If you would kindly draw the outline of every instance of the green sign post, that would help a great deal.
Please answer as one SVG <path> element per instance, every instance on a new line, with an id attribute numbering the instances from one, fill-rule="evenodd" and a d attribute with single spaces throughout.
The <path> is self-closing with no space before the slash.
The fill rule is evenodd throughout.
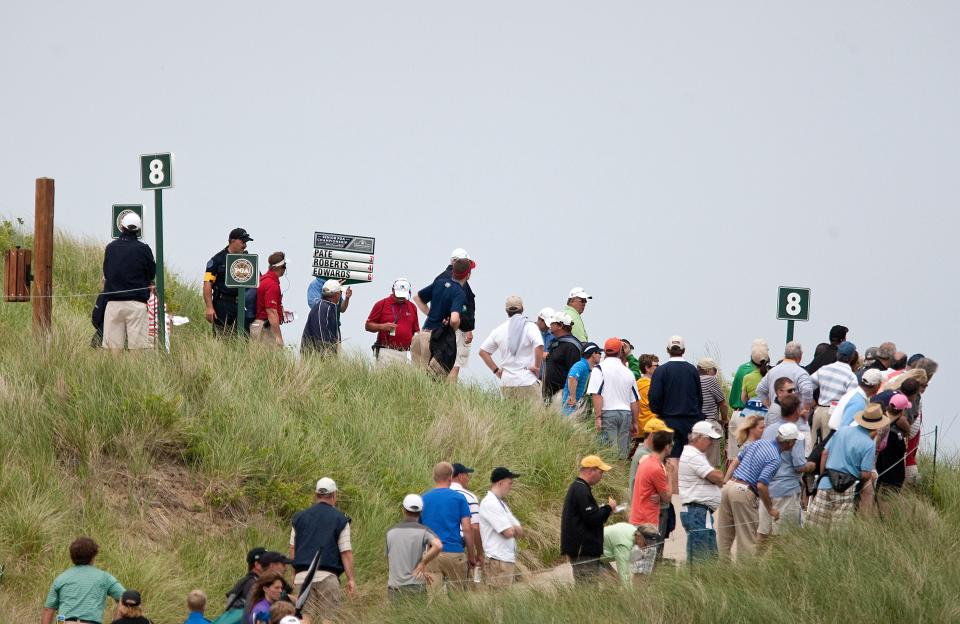
<path id="1" fill-rule="evenodd" d="M 139 216 L 142 224 L 143 220 L 143 206 L 139 204 L 134 205 L 130 204 L 116 204 L 112 206 L 112 239 L 118 239 L 122 231 L 120 225 L 123 218 L 129 213 L 133 213 Z M 142 238 L 143 232 L 142 226 L 137 235 L 138 238 Z"/>
<path id="2" fill-rule="evenodd" d="M 246 290 L 250 288 L 257 288 L 259 284 L 258 255 L 252 254 L 226 254 L 225 287 L 238 288 L 237 305 L 237 335 L 243 334 L 246 326 L 245 307 Z"/>
<path id="3" fill-rule="evenodd" d="M 156 291 L 158 302 L 158 344 L 165 349 L 166 341 L 164 270 L 163 247 L 162 206 L 162 189 L 173 189 L 173 164 L 174 158 L 172 153 L 158 153 L 140 156 L 140 178 L 142 190 L 153 190 L 155 201 L 156 261 Z"/>
<path id="4" fill-rule="evenodd" d="M 809 321 L 810 289 L 799 287 L 786 287 L 780 286 L 778 292 L 777 320 L 787 320 L 787 343 L 794 339 L 794 321 Z"/>

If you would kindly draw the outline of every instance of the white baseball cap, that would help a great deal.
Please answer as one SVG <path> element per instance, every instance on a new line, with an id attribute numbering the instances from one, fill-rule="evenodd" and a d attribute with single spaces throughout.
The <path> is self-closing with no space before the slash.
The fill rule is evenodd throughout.
<path id="1" fill-rule="evenodd" d="M 328 477 L 323 477 L 316 482 L 316 493 L 321 494 L 329 494 L 337 492 L 337 486 L 334 480 Z"/>
<path id="2" fill-rule="evenodd" d="M 693 425 L 692 432 L 697 434 L 704 435 L 713 439 L 720 439 L 723 435 L 718 432 L 711 423 L 705 420 L 701 420 Z"/>
<path id="3" fill-rule="evenodd" d="M 592 296 L 587 293 L 583 288 L 578 286 L 579 287 L 575 287 L 569 292 L 568 299 L 573 298 L 592 299 Z"/>
<path id="4" fill-rule="evenodd" d="M 327 294 L 331 294 L 340 291 L 342 288 L 342 284 L 340 281 L 333 279 L 328 279 L 324 284 L 322 289 L 323 293 Z"/>
<path id="5" fill-rule="evenodd" d="M 140 216 L 133 212 L 129 212 L 123 216 L 120 224 L 122 228 L 132 230 L 138 231 L 142 229 L 142 222 Z"/>
<path id="6" fill-rule="evenodd" d="M 465 249 L 461 248 L 457 248 L 452 251 L 450 255 L 451 259 L 471 259 L 468 253 Z"/>
<path id="7" fill-rule="evenodd" d="M 405 510 L 412 512 L 421 512 L 424 506 L 422 497 L 416 494 L 407 494 L 403 500 L 402 505 Z"/>
<path id="8" fill-rule="evenodd" d="M 565 326 L 569 326 L 573 324 L 573 321 L 570 315 L 562 311 L 555 313 L 552 318 L 547 322 L 552 323 L 558 323 Z"/>
<path id="9" fill-rule="evenodd" d="M 869 369 L 864 372 L 862 376 L 861 383 L 863 385 L 871 387 L 879 385 L 882 382 L 883 376 L 880 370 L 874 369 Z"/>
<path id="10" fill-rule="evenodd" d="M 410 298 L 411 286 L 409 282 L 406 278 L 399 278 L 392 284 L 392 291 L 394 295 L 400 298 Z"/>
<path id="11" fill-rule="evenodd" d="M 685 350 L 685 341 L 682 336 L 675 335 L 670 337 L 668 341 L 667 348 L 668 350 L 673 347 L 677 346 Z"/>
<path id="12" fill-rule="evenodd" d="M 789 422 L 779 425 L 777 432 L 777 437 L 778 441 L 802 440 L 803 437 L 796 424 Z"/>
<path id="13" fill-rule="evenodd" d="M 553 308 L 547 307 L 542 308 L 538 314 L 538 318 L 543 320 L 545 323 L 549 324 L 556 312 Z"/>
<path id="14" fill-rule="evenodd" d="M 279 622 L 279 624 L 302 624 L 301 620 L 295 616 L 291 615 L 283 617 Z"/>

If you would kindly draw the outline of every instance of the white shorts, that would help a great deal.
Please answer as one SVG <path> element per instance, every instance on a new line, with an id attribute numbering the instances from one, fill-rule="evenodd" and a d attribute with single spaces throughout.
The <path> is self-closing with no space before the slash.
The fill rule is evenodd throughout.
<path id="1" fill-rule="evenodd" d="M 467 367 L 472 343 L 468 344 L 465 341 L 465 332 L 463 332 L 458 329 L 456 332 L 456 337 L 457 353 L 454 365 L 455 367 L 462 368 Z"/>

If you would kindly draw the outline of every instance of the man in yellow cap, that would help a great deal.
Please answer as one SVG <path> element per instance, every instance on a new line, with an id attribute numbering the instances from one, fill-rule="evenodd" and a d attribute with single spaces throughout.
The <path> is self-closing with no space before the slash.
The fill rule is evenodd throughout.
<path id="1" fill-rule="evenodd" d="M 663 420 L 655 417 L 648 419 L 645 423 L 643 428 L 644 440 L 637 447 L 632 458 L 629 476 L 629 482 L 627 498 L 627 507 L 629 508 L 631 503 L 633 488 L 638 465 L 641 459 L 653 451 L 653 434 L 661 431 L 673 433 L 673 429 L 669 428 Z"/>
<path id="2" fill-rule="evenodd" d="M 617 506 L 617 501 L 609 497 L 606 505 L 599 505 L 592 494 L 592 487 L 601 481 L 604 473 L 612 468 L 596 455 L 591 455 L 581 459 L 578 478 L 569 487 L 564 503 L 561 521 L 561 553 L 568 557 L 572 566 L 575 583 L 582 583 L 597 580 L 602 569 L 603 537 L 603 526 Z"/>

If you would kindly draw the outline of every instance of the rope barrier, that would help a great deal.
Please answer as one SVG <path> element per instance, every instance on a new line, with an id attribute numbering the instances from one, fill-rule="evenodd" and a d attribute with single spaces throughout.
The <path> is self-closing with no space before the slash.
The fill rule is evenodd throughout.
<path id="1" fill-rule="evenodd" d="M 149 287 L 138 288 L 112 291 L 105 291 L 93 293 L 74 293 L 62 294 L 40 295 L 31 295 L 20 297 L 21 300 L 28 299 L 67 298 L 96 297 L 102 294 L 109 295 L 144 291 L 149 289 Z"/>

